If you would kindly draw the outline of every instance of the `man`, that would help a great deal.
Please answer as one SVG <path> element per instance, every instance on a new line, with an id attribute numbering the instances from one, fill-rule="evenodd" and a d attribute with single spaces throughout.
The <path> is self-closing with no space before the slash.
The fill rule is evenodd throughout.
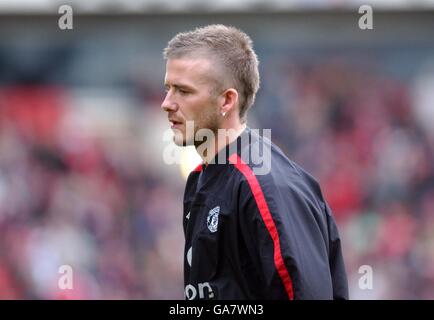
<path id="1" fill-rule="evenodd" d="M 211 25 L 192 31 L 178 34 L 169 43 L 163 54 L 167 61 L 165 83 L 167 93 L 161 108 L 166 111 L 174 134 L 174 141 L 178 146 L 195 145 L 204 162 L 189 175 L 185 189 L 183 222 L 185 237 L 185 253 L 184 266 L 185 296 L 189 299 L 348 299 L 347 281 L 338 233 L 331 211 L 321 193 L 318 183 L 305 171 L 286 157 L 279 148 L 246 126 L 247 112 L 254 102 L 259 85 L 258 61 L 250 38 L 238 29 L 221 25 Z M 258 157 L 260 149 L 266 155 L 261 166 L 269 169 L 259 174 Z"/>

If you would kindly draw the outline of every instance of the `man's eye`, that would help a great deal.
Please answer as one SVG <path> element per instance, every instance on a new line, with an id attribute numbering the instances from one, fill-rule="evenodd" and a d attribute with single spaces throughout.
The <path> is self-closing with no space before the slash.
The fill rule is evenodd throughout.
<path id="1" fill-rule="evenodd" d="M 185 90 L 179 89 L 179 92 L 184 95 L 189 93 L 189 92 Z"/>

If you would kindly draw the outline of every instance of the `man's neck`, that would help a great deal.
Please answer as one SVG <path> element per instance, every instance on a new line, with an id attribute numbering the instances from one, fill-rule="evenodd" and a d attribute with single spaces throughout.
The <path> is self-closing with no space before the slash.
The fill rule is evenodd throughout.
<path id="1" fill-rule="evenodd" d="M 210 148 L 207 145 L 206 152 L 203 154 L 198 153 L 201 157 L 204 164 L 206 165 L 211 162 L 212 162 L 215 157 L 221 150 L 234 141 L 238 138 L 245 129 L 247 127 L 246 123 L 240 123 L 237 127 L 227 128 L 221 128 L 218 130 L 224 130 L 222 135 L 217 133 L 214 141 L 210 141 L 210 143 L 214 143 L 214 148 Z"/>

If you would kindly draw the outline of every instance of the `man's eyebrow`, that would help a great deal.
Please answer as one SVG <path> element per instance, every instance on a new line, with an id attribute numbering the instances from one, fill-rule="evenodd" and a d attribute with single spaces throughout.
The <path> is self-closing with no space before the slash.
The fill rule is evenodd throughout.
<path id="1" fill-rule="evenodd" d="M 177 83 L 171 84 L 166 82 L 164 85 L 166 86 L 164 87 L 172 86 L 178 89 L 184 89 L 195 90 L 195 88 L 191 86 L 184 84 L 175 84 Z"/>

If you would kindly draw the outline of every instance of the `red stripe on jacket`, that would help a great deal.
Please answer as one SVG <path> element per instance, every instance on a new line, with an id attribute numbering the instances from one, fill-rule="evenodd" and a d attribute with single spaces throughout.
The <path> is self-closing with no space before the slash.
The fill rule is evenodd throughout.
<path id="1" fill-rule="evenodd" d="M 229 161 L 245 176 L 252 192 L 262 218 L 273 241 L 274 249 L 274 262 L 278 273 L 284 285 L 287 294 L 290 300 L 294 300 L 293 286 L 292 281 L 287 268 L 285 266 L 281 250 L 279 237 L 276 226 L 269 209 L 262 189 L 255 175 L 250 167 L 240 158 L 238 154 L 233 154 L 229 157 Z"/>

